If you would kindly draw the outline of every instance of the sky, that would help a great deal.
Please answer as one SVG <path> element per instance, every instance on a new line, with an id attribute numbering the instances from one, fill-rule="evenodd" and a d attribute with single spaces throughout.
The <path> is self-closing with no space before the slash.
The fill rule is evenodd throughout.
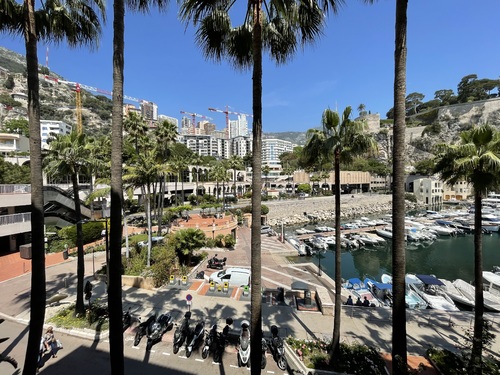
<path id="1" fill-rule="evenodd" d="M 321 114 L 327 108 L 336 109 L 341 113 L 346 106 L 351 106 L 356 114 L 359 105 L 364 103 L 366 110 L 386 118 L 387 111 L 393 107 L 395 0 L 379 0 L 368 6 L 361 0 L 347 0 L 338 14 L 328 16 L 323 36 L 314 43 L 298 50 L 294 57 L 284 65 L 277 66 L 264 55 L 263 72 L 263 132 L 306 131 L 321 124 Z M 196 44 L 193 27 L 181 23 L 178 19 L 178 5 L 172 0 L 168 9 L 161 14 L 154 10 L 145 15 L 126 12 L 124 95 L 154 102 L 159 106 L 159 113 L 181 119 L 183 111 L 211 117 L 219 130 L 225 127 L 225 117 L 223 113 L 209 111 L 208 107 L 248 114 L 252 114 L 252 71 L 238 71 L 224 61 L 220 63 L 205 59 L 201 50 Z M 418 92 L 425 95 L 424 101 L 433 99 L 435 91 L 442 89 L 456 90 L 461 78 L 470 74 L 477 74 L 478 78 L 499 79 L 500 45 L 498 41 L 498 16 L 500 12 L 500 0 L 469 1 L 463 0 L 409 0 L 408 5 L 408 24 L 407 93 Z M 39 43 L 39 64 L 45 65 L 47 46 L 49 50 L 49 68 L 66 79 L 110 91 L 112 87 L 112 2 L 108 0 L 107 21 L 97 50 L 90 50 L 86 48 L 70 49 L 65 44 L 55 45 Z M 23 39 L 0 33 L 0 45 L 25 55 Z M 235 15 L 232 21 L 234 26 L 239 25 L 243 19 Z M 236 115 L 230 115 L 230 120 L 236 120 Z"/>

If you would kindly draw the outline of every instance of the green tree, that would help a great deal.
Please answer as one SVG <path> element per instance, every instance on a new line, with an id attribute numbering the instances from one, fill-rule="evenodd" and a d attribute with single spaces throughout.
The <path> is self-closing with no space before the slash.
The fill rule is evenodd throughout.
<path id="1" fill-rule="evenodd" d="M 265 184 L 264 189 L 267 193 L 268 187 L 268 177 L 270 173 L 271 169 L 270 169 L 269 165 L 264 165 L 262 168 L 262 172 L 265 178 Z"/>
<path id="2" fill-rule="evenodd" d="M 6 121 L 3 126 L 4 130 L 9 133 L 14 133 L 21 134 L 24 136 L 29 138 L 29 124 L 28 120 L 24 119 L 11 119 L 13 120 Z"/>
<path id="3" fill-rule="evenodd" d="M 85 311 L 83 294 L 84 280 L 84 258 L 83 239 L 81 209 L 80 205 L 78 176 L 86 173 L 86 171 L 89 155 L 89 150 L 87 146 L 85 134 L 79 134 L 74 130 L 70 135 L 56 135 L 50 143 L 50 148 L 48 154 L 44 159 L 44 168 L 47 175 L 53 177 L 62 177 L 71 176 L 76 219 L 77 224 L 77 298 L 75 308 L 75 314 L 84 315 Z"/>
<path id="4" fill-rule="evenodd" d="M 204 245 L 205 247 L 206 237 L 202 230 L 194 228 L 188 228 L 188 229 L 177 231 L 171 240 L 174 247 L 179 256 L 185 259 L 184 264 L 189 267 L 191 264 L 191 258 L 194 252 L 195 251 L 201 249 Z"/>
<path id="5" fill-rule="evenodd" d="M 366 116 L 367 112 L 366 113 L 366 108 L 365 104 L 361 103 L 361 105 L 360 103 L 357 109 L 360 117 Z"/>
<path id="6" fill-rule="evenodd" d="M 341 217 L 340 196 L 341 192 L 340 179 L 340 163 L 351 163 L 354 157 L 373 152 L 377 149 L 376 143 L 372 136 L 366 133 L 367 127 L 366 123 L 362 121 L 350 121 L 351 107 L 346 107 L 341 118 L 337 112 L 327 109 L 323 112 L 322 121 L 322 129 L 308 129 L 307 134 L 307 142 L 303 151 L 307 164 L 312 165 L 320 158 L 325 158 L 333 163 L 335 175 L 335 228 L 336 232 L 335 273 L 335 306 L 332 347 L 330 354 L 330 363 L 339 355 L 340 349 L 341 305 L 342 307 L 341 294 L 342 277 L 341 264 L 341 238 L 340 221 Z"/>
<path id="7" fill-rule="evenodd" d="M 425 96 L 424 94 L 423 94 L 415 92 L 408 94 L 406 98 L 406 107 L 407 115 L 416 114 L 418 111 L 419 107 L 423 104 L 423 100 Z"/>
<path id="8" fill-rule="evenodd" d="M 9 90 L 12 90 L 15 86 L 15 84 L 13 76 L 9 74 L 7 78 L 4 83 L 4 87 Z"/>
<path id="9" fill-rule="evenodd" d="M 425 159 L 420 161 L 415 164 L 415 171 L 417 174 L 431 176 L 434 172 L 435 162 L 432 158 L 430 159 Z"/>
<path id="10" fill-rule="evenodd" d="M 407 373 L 407 349 L 406 326 L 405 279 L 406 269 L 404 221 L 405 213 L 405 192 L 404 188 L 405 178 L 405 156 L 406 100 L 406 88 L 407 32 L 407 14 L 408 0 L 396 0 L 395 33 L 395 51 L 394 56 L 395 62 L 394 93 L 394 118 L 392 150 L 393 174 L 393 190 L 392 219 L 393 234 L 392 245 L 393 291 L 393 321 L 392 344 L 393 371 L 397 374 Z"/>
<path id="11" fill-rule="evenodd" d="M 231 156 L 228 161 L 228 165 L 230 169 L 233 169 L 233 184 L 232 189 L 233 193 L 236 197 L 237 194 L 236 187 L 236 178 L 238 168 L 239 170 L 243 169 L 243 160 L 240 156 L 236 155 L 231 155 Z"/>
<path id="12" fill-rule="evenodd" d="M 455 103 L 457 99 L 455 95 L 454 94 L 453 90 L 449 89 L 440 89 L 442 90 L 437 90 L 435 93 L 435 99 L 439 100 L 441 105 L 446 105 L 453 104 Z"/>
<path id="13" fill-rule="evenodd" d="M 125 130 L 130 138 L 133 145 L 136 153 L 139 153 L 139 143 L 140 139 L 144 137 L 148 129 L 145 121 L 142 116 L 135 112 L 129 112 L 128 116 L 125 119 L 123 123 Z"/>
<path id="14" fill-rule="evenodd" d="M 26 165 L 22 166 L 5 161 L 3 157 L 0 157 L 0 184 L 30 184 L 30 167 Z"/>
<path id="15" fill-rule="evenodd" d="M 474 189 L 474 204 L 475 208 L 474 217 L 474 266 L 475 302 L 474 315 L 474 331 L 471 356 L 468 368 L 469 374 L 482 374 L 482 355 L 483 347 L 484 313 L 483 278 L 482 232 L 478 229 L 482 227 L 482 200 L 488 190 L 497 187 L 500 182 L 500 133 L 494 127 L 487 125 L 477 126 L 460 134 L 460 143 L 456 145 L 442 144 L 438 146 L 439 153 L 436 158 L 435 171 L 439 173 L 444 181 L 452 185 L 460 181 L 467 181 Z"/>

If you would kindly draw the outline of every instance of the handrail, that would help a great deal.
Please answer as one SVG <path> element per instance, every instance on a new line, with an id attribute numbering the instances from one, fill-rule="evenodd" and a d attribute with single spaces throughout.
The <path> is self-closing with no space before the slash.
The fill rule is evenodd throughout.
<path id="1" fill-rule="evenodd" d="M 17 213 L 19 214 L 5 215 L 1 215 L 0 218 L 0 225 L 7 225 L 19 223 L 24 222 L 30 222 L 31 220 L 31 213 Z"/>
<path id="2" fill-rule="evenodd" d="M 4 185 L 0 185 L 0 194 L 24 194 L 31 193 L 31 185 L 29 184 L 2 184 Z"/>

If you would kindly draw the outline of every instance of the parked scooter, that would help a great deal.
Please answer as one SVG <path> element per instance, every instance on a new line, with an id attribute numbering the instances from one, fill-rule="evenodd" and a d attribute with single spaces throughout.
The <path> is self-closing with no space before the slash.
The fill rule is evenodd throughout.
<path id="1" fill-rule="evenodd" d="M 179 349 L 190 334 L 189 321 L 191 317 L 191 312 L 189 311 L 184 314 L 184 319 L 181 325 L 177 325 L 176 329 L 174 333 L 173 348 L 173 353 L 176 354 L 178 353 Z"/>
<path id="2" fill-rule="evenodd" d="M 226 320 L 226 324 L 222 331 L 222 334 L 219 334 L 219 335 L 216 348 L 214 354 L 214 362 L 220 362 L 223 354 L 225 350 L 226 344 L 228 339 L 230 326 L 234 323 L 232 318 L 227 318 Z"/>
<path id="3" fill-rule="evenodd" d="M 214 362 L 215 360 L 216 347 L 218 344 L 219 338 L 219 334 L 217 330 L 218 329 L 217 325 L 214 324 L 211 328 L 207 335 L 205 337 L 205 342 L 202 351 L 202 358 L 205 359 L 207 358 L 211 351 L 214 353 Z"/>
<path id="4" fill-rule="evenodd" d="M 238 362 L 238 367 L 246 366 L 249 367 L 250 363 L 250 332 L 249 328 L 250 324 L 247 320 L 243 320 L 241 324 L 241 329 L 239 339 L 238 354 L 237 352 Z"/>
<path id="5" fill-rule="evenodd" d="M 164 313 L 159 316 L 152 324 L 148 326 L 147 331 L 147 335 L 148 339 L 146 347 L 146 350 L 150 350 L 154 343 L 160 341 L 163 335 L 168 329 L 172 327 L 173 323 L 173 316 L 169 313 Z"/>
<path id="6" fill-rule="evenodd" d="M 209 259 L 208 262 L 207 267 L 210 268 L 217 269 L 221 269 L 225 266 L 227 258 L 226 257 L 222 258 L 217 258 L 218 254 L 215 254 L 215 256 Z"/>
<path id="7" fill-rule="evenodd" d="M 268 344 L 266 339 L 264 338 L 262 338 L 262 354 L 261 365 L 261 369 L 263 369 L 265 368 L 267 363 L 266 354 L 268 348 Z"/>
<path id="8" fill-rule="evenodd" d="M 153 324 L 156 320 L 156 313 L 153 313 L 145 322 L 141 322 L 138 327 L 137 330 L 134 340 L 134 346 L 138 346 L 143 336 L 147 335 L 148 331 L 147 330 L 149 326 Z M 140 317 L 139 320 L 140 322 Z"/>
<path id="9" fill-rule="evenodd" d="M 279 330 L 276 325 L 271 325 L 271 332 L 272 336 L 268 343 L 269 348 L 280 370 L 286 371 L 287 366 L 287 361 L 285 355 L 284 343 L 282 338 L 278 334 Z"/>
<path id="10" fill-rule="evenodd" d="M 186 344 L 186 357 L 190 357 L 192 353 L 200 344 L 203 340 L 205 333 L 205 328 L 204 330 L 205 323 L 204 321 L 200 321 L 195 327 L 193 331 L 192 331 L 189 339 L 187 343 Z"/>
<path id="11" fill-rule="evenodd" d="M 130 306 L 127 311 L 123 312 L 122 323 L 123 321 L 123 331 L 125 331 L 130 327 L 132 322 L 132 318 L 130 312 L 130 308 L 131 310 Z"/>

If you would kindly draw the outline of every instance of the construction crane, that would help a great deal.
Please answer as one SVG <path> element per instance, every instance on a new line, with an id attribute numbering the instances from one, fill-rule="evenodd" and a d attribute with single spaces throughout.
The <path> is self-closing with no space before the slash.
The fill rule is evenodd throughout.
<path id="1" fill-rule="evenodd" d="M 242 115 L 246 116 L 253 117 L 253 115 L 249 114 L 231 111 L 227 110 L 230 108 L 227 106 L 226 105 L 226 110 L 223 110 L 215 108 L 208 108 L 209 111 L 224 113 L 226 116 L 226 133 L 228 140 L 230 137 L 230 129 L 229 118 L 229 114 Z"/>
<path id="2" fill-rule="evenodd" d="M 202 118 L 206 120 L 214 120 L 210 117 L 206 116 L 200 114 L 183 111 L 181 109 L 180 113 L 188 115 L 192 117 L 192 131 L 193 135 L 195 133 L 196 123 L 196 117 L 198 117 Z"/>
<path id="3" fill-rule="evenodd" d="M 75 87 L 76 97 L 76 101 L 75 99 L 76 105 L 76 115 L 77 133 L 78 135 L 82 134 L 83 129 L 82 118 L 82 112 L 81 91 L 80 86 L 77 82 Z"/>

